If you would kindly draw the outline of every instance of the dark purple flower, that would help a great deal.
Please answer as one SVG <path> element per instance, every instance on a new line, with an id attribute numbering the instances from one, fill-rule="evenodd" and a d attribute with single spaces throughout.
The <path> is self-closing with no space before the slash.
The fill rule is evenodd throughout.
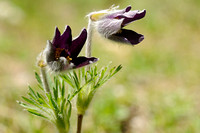
<path id="1" fill-rule="evenodd" d="M 91 13 L 90 16 L 91 20 L 96 24 L 97 31 L 105 37 L 112 40 L 116 41 L 130 44 L 135 45 L 141 42 L 144 38 L 145 37 L 141 34 L 136 33 L 135 31 L 124 29 L 123 27 L 134 21 L 138 20 L 144 17 L 146 13 L 146 10 L 142 10 L 142 11 L 135 10 L 131 11 L 131 6 L 129 6 L 122 10 L 118 10 L 114 9 L 105 10 L 98 12 Z"/>
<path id="2" fill-rule="evenodd" d="M 47 44 L 47 46 L 45 50 L 46 56 L 46 60 L 47 64 L 53 72 L 54 71 L 60 71 L 72 69 L 82 67 L 95 62 L 99 59 L 93 57 L 89 58 L 82 56 L 78 57 L 78 55 L 83 47 L 87 37 L 87 33 L 86 29 L 83 29 L 79 36 L 76 38 L 72 40 L 71 29 L 69 26 L 67 26 L 63 34 L 61 35 L 59 30 L 56 26 L 55 35 L 52 41 L 48 41 Z"/>

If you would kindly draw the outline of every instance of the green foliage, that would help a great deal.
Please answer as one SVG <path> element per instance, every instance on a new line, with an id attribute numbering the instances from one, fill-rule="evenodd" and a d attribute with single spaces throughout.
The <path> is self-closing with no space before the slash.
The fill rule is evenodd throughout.
<path id="1" fill-rule="evenodd" d="M 68 132 L 69 128 L 71 113 L 71 107 L 72 109 L 71 103 L 71 99 L 68 98 L 70 97 L 66 97 L 65 86 L 65 82 L 61 79 L 55 75 L 53 81 L 51 81 L 52 86 L 51 87 L 52 89 L 50 93 L 46 93 L 43 87 L 42 86 L 42 81 L 39 75 L 35 72 L 35 76 L 37 81 L 38 81 L 38 87 L 40 90 L 33 89 L 29 86 L 28 97 L 26 97 L 22 96 L 22 97 L 25 102 L 19 101 L 18 102 L 19 104 L 25 108 L 28 112 L 32 114 L 43 118 L 55 124 L 60 132 Z"/>
<path id="2" fill-rule="evenodd" d="M 28 97 L 21 96 L 25 102 L 19 101 L 18 103 L 25 108 L 28 112 L 32 114 L 43 118 L 55 124 L 60 133 L 68 133 L 70 125 L 70 120 L 72 108 L 71 100 L 78 94 L 77 103 L 78 112 L 82 114 L 88 107 L 95 93 L 97 88 L 101 86 L 113 76 L 122 68 L 120 64 L 118 67 L 114 67 L 108 70 L 108 66 L 103 68 L 99 71 L 97 70 L 97 66 L 91 67 L 89 71 L 86 71 L 84 68 L 63 74 L 53 76 L 53 80 L 49 80 L 50 90 L 48 94 L 43 87 L 43 83 L 38 73 L 35 72 L 35 77 L 38 83 L 38 90 L 34 89 L 29 86 Z M 67 83 L 70 88 L 66 89 L 66 83 Z"/>
<path id="3" fill-rule="evenodd" d="M 109 69 L 109 66 L 107 66 L 103 68 L 100 70 L 98 70 L 97 66 L 93 66 L 87 71 L 86 72 L 85 68 L 79 69 L 78 72 L 74 71 L 65 75 L 61 75 L 61 76 L 65 82 L 66 81 L 72 88 L 76 88 L 75 89 L 73 94 L 75 95 L 70 96 L 70 100 L 72 98 L 78 93 L 77 101 L 77 109 L 79 114 L 84 114 L 88 107 L 97 89 L 103 85 L 105 83 L 118 72 L 121 70 L 122 66 L 120 65 L 116 67 L 114 67 Z"/>

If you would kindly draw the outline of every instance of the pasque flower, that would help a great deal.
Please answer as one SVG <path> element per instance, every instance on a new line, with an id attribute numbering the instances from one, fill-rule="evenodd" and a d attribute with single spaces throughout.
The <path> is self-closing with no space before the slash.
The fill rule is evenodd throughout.
<path id="1" fill-rule="evenodd" d="M 141 34 L 139 34 L 134 31 L 126 29 L 124 29 L 124 25 L 125 26 L 132 22 L 140 19 L 144 17 L 146 13 L 146 10 L 142 10 L 142 11 L 135 10 L 131 11 L 131 6 L 129 6 L 122 10 L 117 10 L 118 7 L 113 7 L 107 10 L 97 11 L 99 12 L 93 12 L 89 14 L 89 16 L 92 22 L 94 23 L 97 30 L 97 31 L 105 37 L 112 40 L 125 43 L 134 45 L 140 43 L 144 38 L 145 37 Z"/>
<path id="2" fill-rule="evenodd" d="M 72 41 L 71 29 L 68 25 L 62 35 L 61 34 L 58 28 L 56 27 L 55 31 L 55 35 L 52 41 L 47 41 L 47 45 L 44 51 L 45 55 L 46 62 L 48 67 L 53 71 L 60 71 L 72 69 L 82 67 L 88 65 L 97 61 L 98 59 L 94 57 L 89 58 L 82 56 L 78 56 L 80 52 L 83 47 L 87 37 L 87 33 L 86 29 L 83 29 L 78 37 L 73 40 Z"/>

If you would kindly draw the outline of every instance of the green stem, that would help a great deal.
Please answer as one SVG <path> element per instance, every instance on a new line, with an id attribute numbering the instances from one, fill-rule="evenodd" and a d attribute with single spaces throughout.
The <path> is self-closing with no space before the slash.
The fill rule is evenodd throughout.
<path id="1" fill-rule="evenodd" d="M 59 132 L 60 133 L 68 133 L 69 131 L 69 125 L 70 124 L 66 123 L 65 122 L 61 117 L 57 115 L 57 118 L 56 125 Z"/>
<path id="2" fill-rule="evenodd" d="M 44 87 L 46 92 L 49 93 L 50 92 L 49 85 L 47 78 L 46 69 L 45 67 L 41 67 L 40 72 L 41 70 L 41 76 L 43 84 Z"/>
<path id="3" fill-rule="evenodd" d="M 68 133 L 68 130 L 65 128 L 60 127 L 58 128 L 59 132 L 60 133 Z"/>
<path id="4" fill-rule="evenodd" d="M 83 115 L 82 114 L 78 114 L 77 123 L 77 133 L 81 133 L 82 123 L 83 119 Z"/>

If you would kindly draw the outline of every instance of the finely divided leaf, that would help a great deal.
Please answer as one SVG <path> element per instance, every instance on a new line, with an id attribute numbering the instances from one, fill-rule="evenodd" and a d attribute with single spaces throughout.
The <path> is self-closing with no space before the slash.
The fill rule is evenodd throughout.
<path id="1" fill-rule="evenodd" d="M 40 85 L 42 85 L 42 81 L 40 77 L 36 71 L 35 73 L 35 77 Z"/>
<path id="2" fill-rule="evenodd" d="M 28 113 L 29 111 L 30 113 L 35 115 L 38 116 L 48 119 L 49 118 L 40 113 L 36 110 L 32 109 L 27 109 Z"/>

